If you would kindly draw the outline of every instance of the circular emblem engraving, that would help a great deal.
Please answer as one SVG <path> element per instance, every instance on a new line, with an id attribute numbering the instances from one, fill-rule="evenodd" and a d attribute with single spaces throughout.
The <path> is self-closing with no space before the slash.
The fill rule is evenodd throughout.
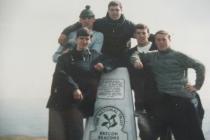
<path id="1" fill-rule="evenodd" d="M 97 110 L 94 116 L 94 122 L 95 130 L 92 131 L 90 137 L 91 140 L 127 140 L 127 133 L 123 131 L 123 129 L 125 125 L 125 118 L 123 114 L 118 108 L 111 106 L 105 106 L 107 107 L 100 108 Z"/>

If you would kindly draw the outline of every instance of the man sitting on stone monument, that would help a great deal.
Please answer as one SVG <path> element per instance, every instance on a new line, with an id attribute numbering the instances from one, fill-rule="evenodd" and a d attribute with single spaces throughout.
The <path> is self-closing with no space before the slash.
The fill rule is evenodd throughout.
<path id="1" fill-rule="evenodd" d="M 91 43 L 89 44 L 89 48 L 93 49 L 100 53 L 102 48 L 104 38 L 102 33 L 97 31 L 93 30 L 93 25 L 95 21 L 95 15 L 92 10 L 91 10 L 89 5 L 87 5 L 84 10 L 81 11 L 79 18 L 79 23 L 80 23 L 82 27 L 87 27 L 90 31 L 91 29 L 92 34 Z M 58 57 L 67 52 L 72 48 L 75 46 L 77 30 L 74 31 L 69 31 L 67 34 L 67 32 L 64 34 L 66 35 L 62 34 L 59 41 L 60 43 L 60 45 L 56 52 L 54 53 L 53 57 L 53 61 L 57 63 Z"/>

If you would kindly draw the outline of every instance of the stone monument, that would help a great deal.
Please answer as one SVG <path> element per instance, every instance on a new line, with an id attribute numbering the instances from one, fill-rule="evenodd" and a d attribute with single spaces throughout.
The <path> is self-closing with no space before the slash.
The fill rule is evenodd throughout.
<path id="1" fill-rule="evenodd" d="M 118 68 L 110 72 L 103 74 L 101 78 L 97 92 L 97 96 L 95 104 L 94 113 L 93 117 L 91 117 L 87 120 L 83 140 L 137 140 L 136 128 L 135 123 L 133 104 L 132 96 L 129 77 L 128 72 L 126 68 Z"/>

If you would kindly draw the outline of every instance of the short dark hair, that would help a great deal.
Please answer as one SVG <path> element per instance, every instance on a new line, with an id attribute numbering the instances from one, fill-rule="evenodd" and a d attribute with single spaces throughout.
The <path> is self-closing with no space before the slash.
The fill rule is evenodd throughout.
<path id="1" fill-rule="evenodd" d="M 122 9 L 122 5 L 120 1 L 116 0 L 113 0 L 109 2 L 108 7 L 109 8 L 112 6 L 119 6 L 120 8 L 121 9 Z"/>
<path id="2" fill-rule="evenodd" d="M 164 30 L 160 30 L 155 33 L 155 38 L 158 34 L 162 34 L 168 36 L 169 39 L 171 39 L 171 35 L 166 31 Z"/>
<path id="3" fill-rule="evenodd" d="M 135 31 L 138 29 L 146 29 L 148 33 L 150 33 L 149 30 L 148 26 L 144 24 L 140 23 L 138 24 L 136 24 L 135 27 Z"/>
<path id="4" fill-rule="evenodd" d="M 77 38 L 81 36 L 88 36 L 92 37 L 92 34 L 90 30 L 86 27 L 83 27 L 77 30 L 77 37 L 76 35 Z"/>

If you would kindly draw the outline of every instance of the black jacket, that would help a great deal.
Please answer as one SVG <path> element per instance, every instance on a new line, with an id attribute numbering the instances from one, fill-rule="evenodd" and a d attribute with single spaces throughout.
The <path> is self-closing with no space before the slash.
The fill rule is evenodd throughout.
<path id="1" fill-rule="evenodd" d="M 135 26 L 131 21 L 124 19 L 126 18 L 122 15 L 119 20 L 114 21 L 107 15 L 104 17 L 99 19 L 98 18 L 94 24 L 93 29 L 94 30 L 101 32 L 104 36 L 104 40 L 102 48 L 102 52 L 105 56 L 106 55 L 113 57 L 120 57 L 126 52 L 127 52 L 130 46 L 128 46 L 129 42 L 131 37 L 133 37 Z M 81 27 L 81 24 L 78 22 L 74 24 L 65 28 L 63 32 L 62 33 L 67 35 L 71 32 Z"/>
<path id="2" fill-rule="evenodd" d="M 136 94 L 138 94 L 138 97 L 141 99 L 135 99 L 137 100 L 141 100 L 143 104 L 144 105 L 140 107 L 146 107 L 147 109 L 148 104 L 151 104 L 158 98 L 155 96 L 157 91 L 156 84 L 156 82 L 155 82 L 153 74 L 150 68 L 146 65 L 144 65 L 144 69 L 139 70 L 134 68 L 133 65 L 128 62 L 128 68 L 130 76 L 131 86 L 135 93 Z M 132 48 L 131 48 L 128 53 L 128 61 L 130 57 L 136 50 L 137 52 L 137 46 L 136 46 Z M 157 50 L 157 48 L 153 41 L 151 48 L 150 47 L 150 51 L 155 50 Z"/>
<path id="3" fill-rule="evenodd" d="M 128 51 L 129 47 L 128 44 L 130 40 L 131 37 L 133 37 L 135 26 L 131 21 L 124 19 L 126 18 L 122 15 L 119 20 L 114 21 L 107 14 L 106 17 L 99 19 L 97 19 L 94 25 L 94 30 L 96 30 L 103 33 L 104 37 L 104 42 L 102 48 L 102 53 L 109 56 L 116 57 L 120 56 L 127 51 Z"/>
<path id="4" fill-rule="evenodd" d="M 97 58 L 101 55 L 99 53 L 93 50 L 88 50 L 81 52 L 76 51 L 76 49 L 74 49 L 59 57 L 53 77 L 52 85 L 51 90 L 51 94 L 47 104 L 48 109 L 49 108 L 53 108 L 57 110 L 64 110 L 69 108 L 73 106 L 77 106 L 79 108 L 84 112 L 82 113 L 91 113 L 93 109 L 96 93 L 97 85 L 100 77 L 100 73 L 94 71 L 93 66 L 97 62 Z M 85 99 L 81 102 L 77 101 L 73 99 L 73 91 L 78 88 L 82 91 L 84 98 Z"/>

